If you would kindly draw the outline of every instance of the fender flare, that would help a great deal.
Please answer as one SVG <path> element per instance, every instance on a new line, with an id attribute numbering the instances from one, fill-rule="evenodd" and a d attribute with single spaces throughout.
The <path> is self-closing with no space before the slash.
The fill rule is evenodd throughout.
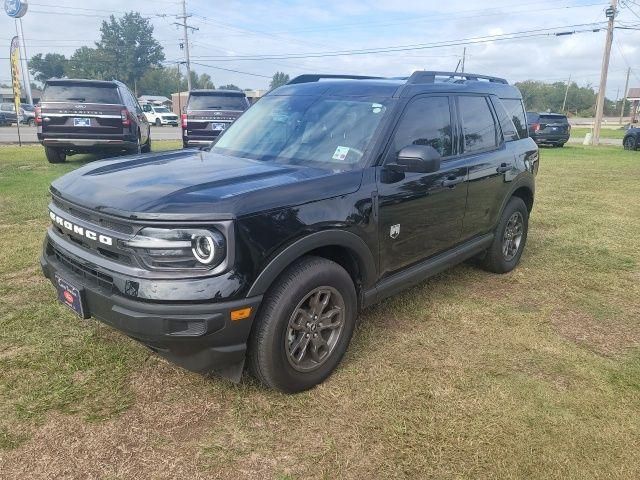
<path id="1" fill-rule="evenodd" d="M 360 270 L 362 283 L 365 288 L 369 287 L 375 283 L 377 270 L 374 256 L 365 242 L 357 234 L 341 230 L 323 230 L 306 236 L 292 243 L 274 257 L 258 276 L 247 294 L 248 297 L 263 295 L 282 272 L 297 259 L 309 252 L 321 247 L 337 246 L 345 248 L 355 255 Z"/>

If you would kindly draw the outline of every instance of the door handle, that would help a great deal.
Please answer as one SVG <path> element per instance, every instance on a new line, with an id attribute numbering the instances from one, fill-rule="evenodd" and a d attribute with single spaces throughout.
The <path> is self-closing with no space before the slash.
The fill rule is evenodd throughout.
<path id="1" fill-rule="evenodd" d="M 453 176 L 453 175 L 448 177 L 441 181 L 441 186 L 443 187 L 454 188 L 455 186 L 463 181 L 463 177 Z"/>
<path id="2" fill-rule="evenodd" d="M 511 170 L 512 168 L 512 164 L 503 163 L 496 169 L 498 173 L 505 173 Z"/>

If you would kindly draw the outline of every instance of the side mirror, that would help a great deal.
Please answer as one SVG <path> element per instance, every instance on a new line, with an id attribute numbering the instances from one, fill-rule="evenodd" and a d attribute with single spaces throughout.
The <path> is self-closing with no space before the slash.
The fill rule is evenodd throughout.
<path id="1" fill-rule="evenodd" d="M 432 173 L 440 170 L 441 158 L 440 153 L 431 146 L 419 145 L 410 145 L 402 149 L 398 154 L 396 165 L 389 165 L 392 169 L 405 172 L 424 173 Z"/>

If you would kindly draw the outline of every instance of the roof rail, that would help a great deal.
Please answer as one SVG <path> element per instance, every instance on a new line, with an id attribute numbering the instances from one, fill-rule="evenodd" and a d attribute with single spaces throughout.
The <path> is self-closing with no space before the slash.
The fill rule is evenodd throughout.
<path id="1" fill-rule="evenodd" d="M 382 79 L 385 77 L 373 76 L 342 75 L 322 74 L 304 74 L 294 78 L 287 83 L 287 85 L 316 82 L 320 81 L 322 79 L 349 79 L 354 80 L 377 79 Z"/>
<path id="2" fill-rule="evenodd" d="M 508 84 L 507 80 L 502 78 L 484 75 L 468 73 L 449 72 L 443 71 L 415 71 L 407 80 L 407 84 L 414 84 L 435 83 L 435 77 L 441 77 L 458 78 L 466 80 L 475 81 L 482 79 L 494 83 Z"/>

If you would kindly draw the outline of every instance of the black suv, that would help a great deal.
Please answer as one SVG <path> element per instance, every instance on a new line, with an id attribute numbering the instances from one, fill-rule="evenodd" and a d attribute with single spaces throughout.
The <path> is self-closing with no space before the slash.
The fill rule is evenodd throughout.
<path id="1" fill-rule="evenodd" d="M 405 79 L 304 75 L 269 93 L 252 107 L 220 137 L 211 151 L 180 150 L 87 165 L 52 182 L 49 227 L 41 260 L 43 272 L 55 284 L 59 299 L 83 318 L 93 316 L 133 337 L 168 359 L 196 372 L 216 372 L 238 381 L 245 365 L 266 385 L 291 393 L 307 389 L 325 380 L 338 365 L 350 341 L 359 311 L 472 256 L 490 272 L 507 273 L 518 264 L 527 239 L 529 217 L 534 201 L 534 178 L 538 168 L 538 147 L 528 135 L 520 92 L 502 79 L 468 74 L 417 72 Z"/>
<path id="2" fill-rule="evenodd" d="M 550 145 L 559 147 L 563 147 L 568 141 L 570 136 L 571 127 L 566 116 L 562 114 L 548 113 L 543 113 L 527 112 L 527 120 L 530 137 L 539 145 Z"/>
<path id="3" fill-rule="evenodd" d="M 35 117 L 38 139 L 44 146 L 47 159 L 52 163 L 60 163 L 65 161 L 67 155 L 78 153 L 112 151 L 149 152 L 151 147 L 150 127 L 135 97 L 123 83 L 116 81 L 81 80 L 73 79 L 52 79 L 47 81 Z"/>
<path id="4" fill-rule="evenodd" d="M 194 90 L 189 93 L 189 97 L 182 118 L 182 126 L 183 144 L 184 148 L 195 146 L 207 147 L 249 107 L 249 103 L 244 92 L 232 90 Z"/>

